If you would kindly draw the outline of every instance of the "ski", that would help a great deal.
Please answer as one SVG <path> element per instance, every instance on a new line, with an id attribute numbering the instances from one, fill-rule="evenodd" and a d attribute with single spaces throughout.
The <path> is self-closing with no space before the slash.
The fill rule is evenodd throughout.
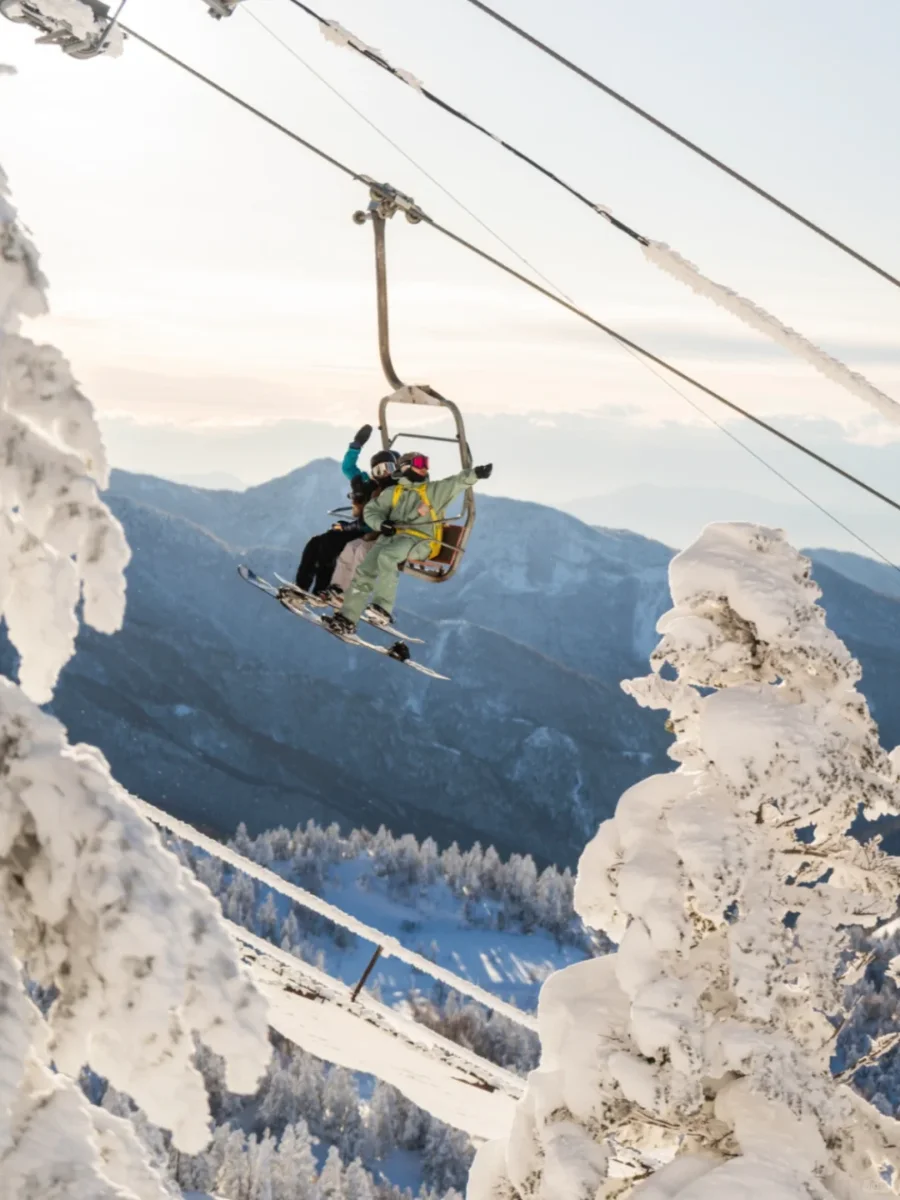
<path id="1" fill-rule="evenodd" d="M 275 577 L 279 584 L 289 589 L 300 598 L 301 596 L 311 608 L 332 608 L 339 611 L 333 603 L 324 601 L 314 594 L 305 591 L 289 581 L 284 579 L 275 572 Z M 371 627 L 388 633 L 400 640 L 410 644 L 425 645 L 424 639 L 405 634 L 392 624 L 386 625 L 371 621 L 363 615 L 360 619 Z"/>
<path id="2" fill-rule="evenodd" d="M 333 631 L 324 624 L 321 617 L 309 609 L 305 603 L 296 608 L 279 595 L 279 588 L 257 574 L 248 566 L 241 564 L 237 569 L 241 578 L 277 600 L 290 612 L 311 624 L 318 626 L 329 635 L 349 645 L 359 646 L 368 649 L 399 663 L 431 678 L 446 681 L 450 678 L 408 657 L 409 651 L 404 642 L 399 641 L 389 648 L 365 641 L 356 634 L 341 634 Z M 299 599 L 304 595 L 294 587 Z"/>

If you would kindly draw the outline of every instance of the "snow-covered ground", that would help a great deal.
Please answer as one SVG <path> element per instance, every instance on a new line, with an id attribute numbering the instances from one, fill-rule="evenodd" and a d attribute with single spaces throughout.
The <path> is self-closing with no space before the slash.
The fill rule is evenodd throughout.
<path id="1" fill-rule="evenodd" d="M 366 921 L 466 981 L 506 999 L 526 1013 L 534 1012 L 541 984 L 555 970 L 585 957 L 574 945 L 559 945 L 547 931 L 538 929 L 526 933 L 513 929 L 500 931 L 462 923 L 459 902 L 444 884 L 438 884 L 405 900 L 373 887 L 363 862 L 339 863 L 323 889 L 323 897 L 352 915 Z M 430 984 L 415 968 L 396 958 L 379 963 L 373 978 L 385 998 L 400 999 L 412 989 Z M 349 983 L 358 979 L 372 951 L 369 944 L 360 942 L 343 950 L 330 938 L 322 938 L 327 971 Z"/>
<path id="2" fill-rule="evenodd" d="M 270 1025 L 284 1037 L 319 1058 L 391 1083 L 419 1107 L 479 1141 L 509 1134 L 515 1101 L 521 1096 L 524 1081 L 379 1003 L 363 991 L 354 1003 L 349 989 L 313 967 L 237 928 L 232 927 L 255 982 L 268 1000 Z"/>
<path id="3" fill-rule="evenodd" d="M 506 962 L 498 947 L 498 940 L 483 944 L 469 960 L 467 969 L 490 982 L 486 987 L 447 968 L 434 958 L 427 957 L 401 941 L 401 932 L 413 945 L 422 943 L 418 931 L 401 929 L 404 922 L 416 922 L 419 902 L 414 909 L 400 910 L 395 906 L 390 916 L 388 906 L 378 908 L 382 919 L 395 921 L 396 932 L 353 916 L 353 908 L 362 909 L 368 914 L 379 904 L 376 896 L 366 892 L 365 902 L 351 895 L 353 889 L 334 885 L 340 893 L 342 908 L 284 878 L 275 871 L 260 865 L 145 802 L 136 800 L 142 812 L 159 826 L 268 887 L 281 897 L 282 910 L 286 901 L 296 903 L 361 939 L 365 945 L 342 967 L 340 978 L 348 978 L 357 967 L 360 975 L 376 944 L 382 946 L 384 956 L 394 958 L 405 967 L 405 973 L 395 970 L 392 983 L 381 966 L 376 980 L 390 988 L 410 979 L 413 973 L 425 976 L 467 996 L 526 1028 L 536 1029 L 534 1016 L 497 997 L 502 988 L 490 976 L 507 973 L 512 990 L 521 990 L 527 979 L 533 991 L 555 966 L 546 957 L 547 945 L 540 947 L 537 963 L 531 963 L 523 956 L 514 956 Z M 462 959 L 460 947 L 449 940 L 450 930 L 448 926 L 443 931 L 448 940 L 443 954 L 453 963 Z"/>

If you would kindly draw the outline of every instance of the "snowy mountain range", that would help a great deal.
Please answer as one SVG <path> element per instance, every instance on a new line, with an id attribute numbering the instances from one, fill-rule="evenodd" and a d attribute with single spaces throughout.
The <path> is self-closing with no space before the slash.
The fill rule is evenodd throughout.
<path id="1" fill-rule="evenodd" d="M 452 684 L 432 682 L 360 651 L 354 652 L 299 622 L 238 579 L 235 566 L 244 559 L 263 574 L 291 575 L 306 537 L 327 525 L 326 510 L 345 500 L 336 463 L 322 459 L 281 478 L 241 492 L 207 490 L 116 471 L 107 497 L 133 546 L 125 629 L 113 640 L 85 629 L 52 705 L 73 738 L 100 745 L 124 785 L 174 814 L 221 834 L 245 821 L 252 832 L 312 819 L 433 836 L 441 843 L 493 842 L 503 852 L 530 852 L 541 862 L 572 863 L 599 820 L 610 814 L 622 790 L 651 771 L 668 769 L 667 739 L 658 716 L 640 709 L 619 692 L 619 680 L 645 671 L 657 616 L 667 607 L 667 547 L 636 534 L 593 528 L 548 506 L 484 497 L 464 568 L 454 583 L 436 587 L 405 579 L 401 592 L 401 626 L 427 639 L 419 657 L 452 677 Z M 900 609 L 893 572 L 869 560 L 830 551 L 816 566 L 831 624 L 863 662 L 865 690 L 889 747 L 900 741 L 896 701 L 900 663 Z"/>

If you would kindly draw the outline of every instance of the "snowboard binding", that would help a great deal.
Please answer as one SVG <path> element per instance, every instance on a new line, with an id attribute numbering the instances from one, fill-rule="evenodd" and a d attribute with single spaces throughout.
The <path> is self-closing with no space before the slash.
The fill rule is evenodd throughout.
<path id="1" fill-rule="evenodd" d="M 396 659 L 401 662 L 407 662 L 411 656 L 410 650 L 404 641 L 396 641 L 387 651 L 388 656 Z"/>

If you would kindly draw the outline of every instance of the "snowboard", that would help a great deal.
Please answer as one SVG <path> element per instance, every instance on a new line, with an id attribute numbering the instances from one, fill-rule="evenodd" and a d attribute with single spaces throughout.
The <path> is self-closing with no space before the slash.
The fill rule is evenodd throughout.
<path id="1" fill-rule="evenodd" d="M 281 586 L 287 588 L 311 608 L 336 608 L 333 604 L 324 601 L 319 597 L 300 588 L 295 584 L 283 578 L 274 571 L 275 578 Z M 382 630 L 400 640 L 410 644 L 425 644 L 424 639 L 411 636 L 402 632 L 392 624 L 386 625 L 370 620 L 363 614 L 361 620 L 376 629 Z"/>
<path id="2" fill-rule="evenodd" d="M 277 600 L 290 612 L 311 624 L 316 625 L 331 636 L 348 644 L 362 647 L 389 658 L 403 666 L 411 668 L 422 674 L 434 679 L 449 681 L 449 677 L 445 676 L 422 664 L 414 661 L 410 658 L 399 657 L 394 651 L 395 647 L 384 647 L 366 641 L 355 634 L 341 634 L 333 631 L 324 624 L 321 617 L 305 607 L 294 607 L 280 598 L 278 588 L 270 582 L 259 576 L 248 566 L 242 564 L 237 567 L 239 576 L 246 581 Z M 403 643 L 397 643 L 397 647 L 402 646 L 409 652 Z"/>

